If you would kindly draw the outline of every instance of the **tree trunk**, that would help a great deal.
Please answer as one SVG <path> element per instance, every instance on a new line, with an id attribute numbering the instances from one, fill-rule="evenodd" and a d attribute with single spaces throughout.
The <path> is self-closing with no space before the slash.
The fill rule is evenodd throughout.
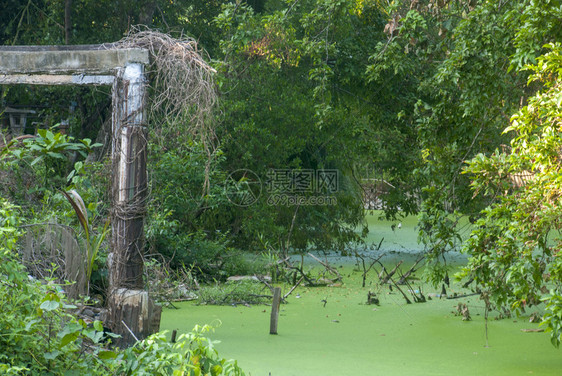
<path id="1" fill-rule="evenodd" d="M 157 8 L 157 4 L 156 1 L 148 1 L 141 5 L 140 6 L 138 17 L 139 24 L 144 25 L 149 27 L 153 24 L 152 20 L 155 12 Z"/>
<path id="2" fill-rule="evenodd" d="M 65 6 L 64 10 L 65 12 L 64 17 L 65 43 L 66 45 L 70 44 L 70 39 L 72 28 L 71 18 L 72 0 L 65 0 Z"/>
<path id="3" fill-rule="evenodd" d="M 143 290 L 132 290 L 122 288 L 114 290 L 109 302 L 111 308 L 110 313 L 110 320 L 118 325 L 113 326 L 112 330 L 116 333 L 122 336 L 114 342 L 119 346 L 127 346 L 145 338 L 159 330 L 161 314 L 161 306 L 156 305 L 153 300 L 149 297 L 148 292 Z M 115 328 L 119 329 L 118 333 Z"/>

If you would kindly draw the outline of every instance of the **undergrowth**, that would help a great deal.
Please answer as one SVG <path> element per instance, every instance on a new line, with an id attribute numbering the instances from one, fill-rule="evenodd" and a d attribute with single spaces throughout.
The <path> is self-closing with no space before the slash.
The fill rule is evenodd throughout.
<path id="1" fill-rule="evenodd" d="M 265 285 L 257 281 L 250 280 L 232 281 L 222 284 L 216 283 L 212 285 L 202 286 L 198 294 L 198 300 L 199 304 L 226 305 L 245 305 L 270 303 L 271 299 L 270 292 Z"/>
<path id="2" fill-rule="evenodd" d="M 0 313 L 0 374 L 5 375 L 208 375 L 229 375 L 236 376 L 244 374 L 235 361 L 220 358 L 211 341 L 202 334 L 213 329 L 209 326 L 196 326 L 192 332 L 180 335 L 176 343 L 168 343 L 164 333 L 157 333 L 125 350 L 110 347 L 112 335 L 105 332 L 101 321 L 95 321 L 89 324 L 68 313 L 77 307 L 68 301 L 58 284 L 29 278 L 18 258 L 16 244 L 21 233 L 19 209 L 0 197 Z"/>

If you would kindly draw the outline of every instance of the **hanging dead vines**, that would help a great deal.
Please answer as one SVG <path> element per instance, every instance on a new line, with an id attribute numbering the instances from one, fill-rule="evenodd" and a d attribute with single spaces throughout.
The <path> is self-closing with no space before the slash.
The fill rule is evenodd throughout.
<path id="1" fill-rule="evenodd" d="M 190 38 L 175 38 L 167 34 L 138 26 L 132 28 L 131 32 L 120 41 L 112 45 L 113 48 L 143 48 L 148 50 L 151 57 L 151 63 L 146 72 L 150 80 L 150 99 L 147 108 L 147 119 L 156 142 L 165 147 L 171 143 L 186 142 L 190 138 L 202 144 L 207 156 L 206 176 L 203 192 L 207 191 L 209 187 L 208 177 L 211 163 L 217 148 L 217 140 L 214 128 L 214 110 L 217 103 L 217 95 L 214 84 L 213 76 L 215 71 L 204 59 L 204 52 L 200 50 L 196 41 Z"/>

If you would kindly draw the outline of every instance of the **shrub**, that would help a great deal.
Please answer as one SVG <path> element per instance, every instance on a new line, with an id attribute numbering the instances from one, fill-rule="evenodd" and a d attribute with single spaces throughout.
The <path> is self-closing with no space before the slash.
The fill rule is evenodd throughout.
<path id="1" fill-rule="evenodd" d="M 51 282 L 45 283 L 29 278 L 22 265 L 18 262 L 15 250 L 18 238 L 21 234 L 19 230 L 20 220 L 18 209 L 0 196 L 0 313 L 0 375 L 109 375 L 226 375 L 233 376 L 244 375 L 235 361 L 220 359 L 210 340 L 201 335 L 210 330 L 210 326 L 196 327 L 193 332 L 180 335 L 178 343 L 166 343 L 165 333 L 158 333 L 125 350 L 108 350 L 103 342 L 107 338 L 101 322 L 95 321 L 90 325 L 66 312 L 77 307 L 68 302 L 59 286 Z"/>
<path id="2" fill-rule="evenodd" d="M 245 373 L 239 368 L 236 361 L 232 360 L 221 359 L 213 345 L 215 343 L 202 334 L 214 329 L 210 325 L 195 327 L 192 332 L 180 335 L 177 343 L 171 343 L 166 340 L 165 332 L 154 334 L 143 341 L 124 351 L 122 360 L 117 370 L 118 374 L 135 375 L 177 375 L 196 376 L 203 375 L 216 376 L 220 375 L 241 376 Z"/>
<path id="3" fill-rule="evenodd" d="M 103 336 L 103 329 L 100 322 L 95 322 L 93 327 L 88 327 L 84 321 L 78 320 L 65 311 L 70 308 L 76 308 L 66 301 L 60 288 L 52 283 L 45 284 L 28 278 L 23 267 L 16 259 L 15 246 L 20 232 L 18 231 L 19 219 L 17 208 L 0 198 L 0 313 L 0 350 L 0 373 L 4 374 L 55 375 L 72 372 L 94 374 L 104 374 L 108 367 L 97 357 L 106 353 L 99 344 Z"/>
<path id="4" fill-rule="evenodd" d="M 226 234 L 215 234 L 216 239 L 210 239 L 205 232 L 201 231 L 194 233 L 182 233 L 173 223 L 167 223 L 162 219 L 149 223 L 147 230 L 147 237 L 151 250 L 162 255 L 169 262 L 171 267 L 178 268 L 189 266 L 201 281 L 225 280 L 228 276 L 244 274 L 255 274 L 263 267 L 245 259 L 241 250 L 229 246 L 229 240 Z"/>
<path id="5" fill-rule="evenodd" d="M 207 286 L 203 286 L 198 293 L 199 297 L 198 301 L 201 304 L 228 305 L 247 304 L 261 304 L 270 302 L 272 297 L 264 294 L 265 286 L 260 282 L 252 280 L 241 280 L 239 281 L 232 281 L 225 284 L 218 284 Z"/>

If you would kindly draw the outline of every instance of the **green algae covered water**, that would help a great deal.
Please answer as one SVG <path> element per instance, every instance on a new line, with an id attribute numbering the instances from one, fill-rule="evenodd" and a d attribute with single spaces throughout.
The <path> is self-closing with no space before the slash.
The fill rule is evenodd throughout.
<path id="1" fill-rule="evenodd" d="M 197 324 L 213 324 L 218 326 L 211 338 L 222 341 L 216 347 L 222 357 L 236 359 L 247 375 L 257 376 L 406 375 L 562 375 L 562 354 L 552 346 L 547 333 L 522 331 L 538 328 L 538 324 L 529 323 L 528 316 L 495 320 L 496 314 L 491 312 L 488 322 L 488 340 L 485 335 L 484 303 L 476 296 L 455 299 L 437 298 L 438 292 L 417 281 L 414 287 L 434 297 L 425 303 L 406 304 L 400 294 L 385 287 L 380 289 L 373 284 L 378 278 L 372 271 L 369 275 L 366 288 L 361 288 L 361 273 L 353 268 L 352 261 L 340 259 L 334 262 L 344 276 L 344 285 L 337 287 L 299 287 L 288 299 L 289 304 L 282 304 L 277 335 L 269 335 L 270 306 L 199 306 L 191 302 L 174 304 L 180 309 L 164 309 L 162 319 L 161 330 L 189 331 Z M 467 304 L 472 320 L 464 321 L 456 312 L 457 303 Z M 376 292 L 380 300 L 380 306 L 366 304 L 368 291 Z M 462 294 L 467 292 L 452 282 L 447 295 Z M 407 223 L 400 228 L 403 233 L 414 228 Z"/>
<path id="2" fill-rule="evenodd" d="M 187 331 L 197 324 L 221 324 L 211 337 L 222 342 L 216 346 L 222 357 L 237 359 L 241 367 L 250 375 L 293 375 L 298 376 L 339 375 L 561 375 L 562 359 L 560 352 L 550 344 L 548 333 L 522 332 L 521 329 L 537 328 L 538 324 L 530 324 L 526 317 L 488 321 L 488 348 L 486 344 L 483 303 L 477 297 L 458 299 L 434 299 L 428 302 L 406 305 L 398 293 L 380 295 L 381 306 L 365 305 L 368 288 L 362 289 L 358 278 L 355 285 L 347 284 L 341 287 L 303 288 L 289 298 L 289 303 L 282 305 L 277 335 L 269 335 L 270 306 L 198 306 L 192 303 L 177 304 L 179 310 L 165 309 L 161 329 Z M 473 320 L 466 322 L 453 313 L 459 300 L 467 304 Z"/>

